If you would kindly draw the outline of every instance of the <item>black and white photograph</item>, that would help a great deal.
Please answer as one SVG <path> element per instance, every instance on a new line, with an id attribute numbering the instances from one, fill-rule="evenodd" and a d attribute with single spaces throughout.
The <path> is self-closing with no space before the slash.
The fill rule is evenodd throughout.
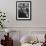
<path id="1" fill-rule="evenodd" d="M 19 20 L 31 20 L 31 1 L 16 1 L 16 19 Z"/>

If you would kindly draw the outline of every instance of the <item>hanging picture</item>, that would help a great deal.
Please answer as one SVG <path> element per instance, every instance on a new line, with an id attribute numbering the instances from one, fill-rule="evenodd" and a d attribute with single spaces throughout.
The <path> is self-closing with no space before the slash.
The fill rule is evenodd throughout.
<path id="1" fill-rule="evenodd" d="M 16 1 L 16 20 L 31 20 L 31 1 Z"/>

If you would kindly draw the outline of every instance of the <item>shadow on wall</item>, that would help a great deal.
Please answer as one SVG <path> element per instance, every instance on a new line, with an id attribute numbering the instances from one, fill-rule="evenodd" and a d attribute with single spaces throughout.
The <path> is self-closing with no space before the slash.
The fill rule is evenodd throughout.
<path id="1" fill-rule="evenodd" d="M 13 41 L 13 46 L 21 46 L 21 45 L 20 41 L 14 40 Z"/>

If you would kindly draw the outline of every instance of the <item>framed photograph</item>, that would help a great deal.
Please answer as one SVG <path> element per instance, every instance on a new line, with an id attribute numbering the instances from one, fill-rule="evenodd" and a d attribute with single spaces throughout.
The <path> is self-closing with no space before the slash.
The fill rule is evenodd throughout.
<path id="1" fill-rule="evenodd" d="M 31 1 L 16 1 L 16 20 L 31 20 Z"/>

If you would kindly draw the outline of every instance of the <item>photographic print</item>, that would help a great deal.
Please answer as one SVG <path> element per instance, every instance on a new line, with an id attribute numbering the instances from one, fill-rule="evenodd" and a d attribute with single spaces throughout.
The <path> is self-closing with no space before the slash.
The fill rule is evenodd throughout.
<path id="1" fill-rule="evenodd" d="M 31 20 L 31 1 L 16 1 L 16 20 Z"/>

